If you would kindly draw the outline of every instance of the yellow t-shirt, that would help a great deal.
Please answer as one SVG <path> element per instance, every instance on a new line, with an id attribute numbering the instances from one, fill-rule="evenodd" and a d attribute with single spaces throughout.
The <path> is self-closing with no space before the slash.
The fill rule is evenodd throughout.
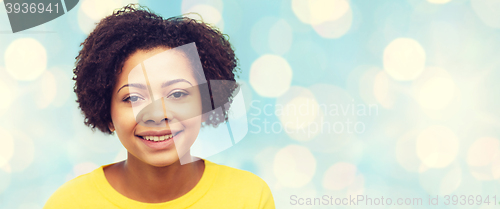
<path id="1" fill-rule="evenodd" d="M 115 190 L 108 182 L 104 174 L 103 168 L 110 165 L 102 166 L 87 174 L 82 175 L 62 185 L 49 199 L 43 209 L 66 209 L 89 208 L 95 209 L 102 208 L 126 208 L 137 209 L 146 208 L 150 209 L 169 208 L 229 208 L 233 209 L 240 208 L 275 208 L 274 201 L 270 190 L 267 184 L 260 178 L 250 172 L 216 164 L 205 159 L 205 170 L 200 180 L 193 189 L 184 195 L 174 200 L 162 203 L 144 203 L 127 198 Z"/>

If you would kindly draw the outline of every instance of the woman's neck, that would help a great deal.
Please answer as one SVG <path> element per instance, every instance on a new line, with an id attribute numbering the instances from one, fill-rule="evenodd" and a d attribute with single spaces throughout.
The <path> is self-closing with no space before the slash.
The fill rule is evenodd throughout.
<path id="1" fill-rule="evenodd" d="M 180 197 L 194 188 L 201 178 L 206 164 L 201 160 L 186 164 L 181 165 L 179 160 L 171 165 L 163 167 L 157 167 L 144 163 L 129 153 L 126 161 L 115 164 L 114 172 L 110 170 L 109 183 L 119 192 L 127 197 L 141 202 L 154 203 L 166 202 Z M 115 182 L 111 178 L 118 178 Z M 190 158 L 192 156 L 184 156 Z M 113 181 L 115 185 L 111 183 Z"/>

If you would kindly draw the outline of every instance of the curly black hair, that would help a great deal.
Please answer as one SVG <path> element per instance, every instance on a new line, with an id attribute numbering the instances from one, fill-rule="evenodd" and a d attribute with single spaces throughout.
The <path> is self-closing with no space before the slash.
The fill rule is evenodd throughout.
<path id="1" fill-rule="evenodd" d="M 165 19 L 145 7 L 134 4 L 130 4 L 124 7 L 114 11 L 113 14 L 101 20 L 94 29 L 80 46 L 83 46 L 76 58 L 76 66 L 73 71 L 75 83 L 74 90 L 77 96 L 77 102 L 85 118 L 83 122 L 93 130 L 97 129 L 107 134 L 112 134 L 109 125 L 111 121 L 111 100 L 113 87 L 126 59 L 137 50 L 148 50 L 160 47 L 173 48 L 195 42 L 208 86 L 211 91 L 208 99 L 202 97 L 202 102 L 212 102 L 212 106 L 220 106 L 220 104 L 213 104 L 214 100 L 224 104 L 232 101 L 232 94 L 239 87 L 235 81 L 235 75 L 238 71 L 238 60 L 226 34 L 222 34 L 218 29 L 203 22 L 182 16 L 178 16 Z M 215 126 L 227 120 L 227 110 L 220 115 L 213 111 L 203 125 L 210 125 Z M 210 86 L 210 80 L 223 80 L 224 85 Z"/>

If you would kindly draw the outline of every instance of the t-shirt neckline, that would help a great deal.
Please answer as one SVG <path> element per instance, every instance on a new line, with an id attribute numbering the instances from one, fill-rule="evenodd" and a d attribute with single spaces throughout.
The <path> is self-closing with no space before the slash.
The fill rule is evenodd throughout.
<path id="1" fill-rule="evenodd" d="M 195 203 L 205 195 L 211 187 L 214 181 L 216 174 L 218 171 L 216 166 L 211 162 L 205 159 L 201 159 L 205 164 L 205 169 L 203 173 L 201 178 L 194 188 L 187 193 L 180 197 L 170 201 L 161 203 L 146 203 L 134 200 L 127 197 L 115 190 L 110 184 L 106 178 L 103 169 L 108 166 L 115 164 L 115 163 L 104 165 L 96 169 L 93 173 L 92 178 L 95 185 L 101 194 L 107 199 L 114 204 L 122 208 L 139 208 L 143 207 L 154 208 L 158 207 L 159 208 L 170 207 L 183 208 L 188 207 Z"/>

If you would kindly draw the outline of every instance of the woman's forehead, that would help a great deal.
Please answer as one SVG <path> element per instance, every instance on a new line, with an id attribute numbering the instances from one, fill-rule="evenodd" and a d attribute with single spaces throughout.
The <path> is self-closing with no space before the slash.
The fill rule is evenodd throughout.
<path id="1" fill-rule="evenodd" d="M 171 49 L 163 48 L 157 48 L 147 51 L 138 51 L 130 56 L 126 61 L 120 77 L 121 82 L 149 84 L 153 86 L 160 84 L 157 82 L 164 82 L 165 80 L 180 79 L 185 79 L 194 84 L 201 84 L 206 83 L 205 76 L 201 76 L 197 80 L 194 75 L 204 75 L 201 63 L 194 43 L 190 43 L 182 46 Z"/>

